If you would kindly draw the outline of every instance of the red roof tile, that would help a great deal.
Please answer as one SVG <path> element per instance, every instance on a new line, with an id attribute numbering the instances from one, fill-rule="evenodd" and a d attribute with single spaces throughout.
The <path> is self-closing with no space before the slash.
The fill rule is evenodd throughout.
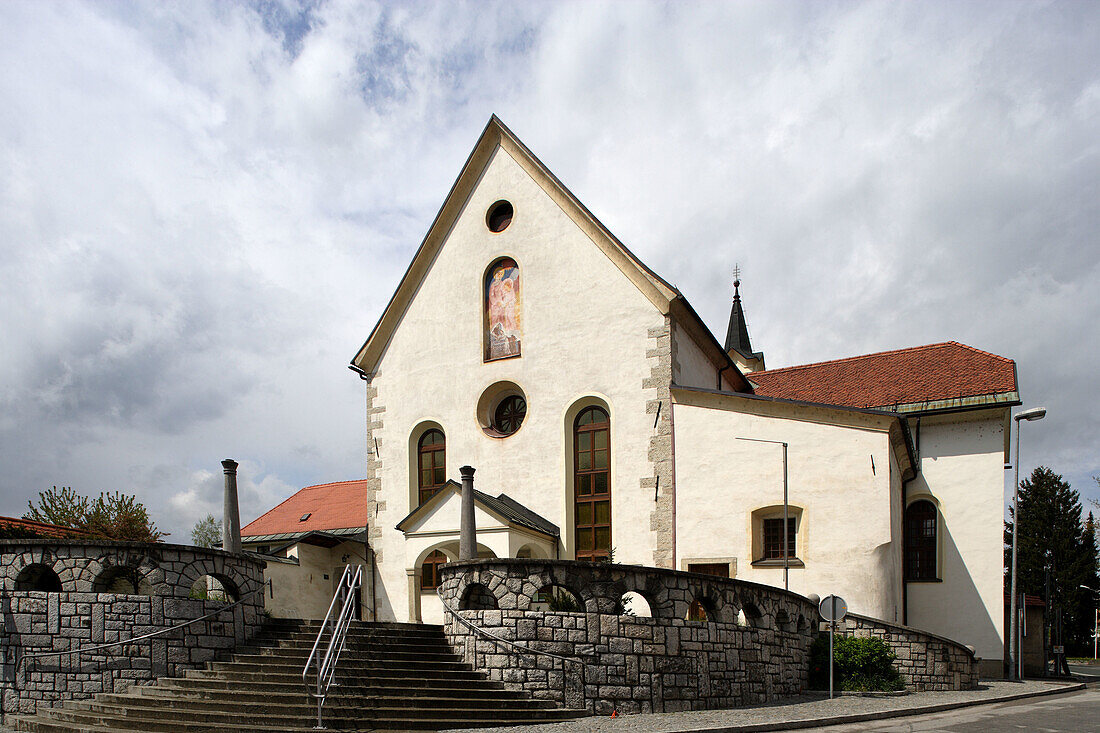
<path id="1" fill-rule="evenodd" d="M 87 536 L 87 531 L 55 525 L 22 518 L 6 517 L 0 517 L 0 527 L 15 530 L 25 530 L 33 532 L 41 537 L 66 539 L 67 538 L 78 539 Z"/>
<path id="2" fill-rule="evenodd" d="M 1017 390 L 1014 361 L 954 341 L 748 374 L 749 379 L 758 386 L 755 393 L 766 396 L 861 408 L 890 408 L 896 405 L 936 401 L 1013 392 Z"/>
<path id="3" fill-rule="evenodd" d="M 243 528 L 241 537 L 363 527 L 367 526 L 366 480 L 352 480 L 305 487 Z M 311 515 L 304 521 L 299 521 L 307 512 Z"/>

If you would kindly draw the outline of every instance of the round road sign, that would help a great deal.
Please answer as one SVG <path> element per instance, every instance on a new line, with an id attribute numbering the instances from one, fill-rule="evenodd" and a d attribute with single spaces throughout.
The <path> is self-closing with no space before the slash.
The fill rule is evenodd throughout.
<path id="1" fill-rule="evenodd" d="M 822 618 L 826 621 L 831 622 L 840 621 L 845 618 L 848 608 L 846 602 L 838 596 L 830 595 L 821 600 L 819 607 L 819 611 Z"/>

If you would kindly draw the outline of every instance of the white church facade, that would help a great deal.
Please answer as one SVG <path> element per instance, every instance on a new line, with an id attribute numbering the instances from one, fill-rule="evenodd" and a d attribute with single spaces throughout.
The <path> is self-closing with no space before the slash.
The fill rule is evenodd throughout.
<path id="1" fill-rule="evenodd" d="M 481 136 L 382 316 L 351 364 L 367 383 L 366 539 L 374 553 L 373 616 L 380 620 L 442 621 L 433 589 L 439 564 L 458 558 L 460 466 L 476 469 L 478 549 L 484 556 L 586 559 L 698 571 L 782 586 L 803 594 L 840 594 L 859 613 L 931 631 L 975 646 L 988 674 L 1000 675 L 1003 655 L 1002 505 L 1010 409 L 1019 402 L 1013 361 L 952 342 L 787 369 L 764 370 L 764 355 L 751 348 L 739 298 L 735 298 L 727 340 L 720 344 L 679 291 L 637 260 L 495 116 Z M 784 473 L 788 490 L 787 522 L 784 526 Z"/>

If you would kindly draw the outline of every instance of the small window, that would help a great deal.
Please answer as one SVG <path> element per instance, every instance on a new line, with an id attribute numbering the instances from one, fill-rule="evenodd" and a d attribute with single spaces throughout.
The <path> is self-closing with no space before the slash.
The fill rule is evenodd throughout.
<path id="1" fill-rule="evenodd" d="M 937 557 L 938 553 L 937 534 L 938 514 L 936 506 L 931 501 L 921 500 L 913 502 L 906 510 L 904 531 L 905 553 L 904 567 L 906 580 L 917 581 L 938 580 Z"/>
<path id="2" fill-rule="evenodd" d="M 435 590 L 440 584 L 440 567 L 448 562 L 447 557 L 441 552 L 437 550 L 429 554 L 422 565 L 421 576 L 421 590 Z"/>
<path id="3" fill-rule="evenodd" d="M 757 567 L 803 567 L 804 563 L 799 554 L 805 554 L 807 537 L 804 521 L 805 517 L 803 508 L 795 505 L 788 505 L 786 511 L 787 520 L 784 526 L 784 508 L 782 504 L 757 508 L 751 512 L 752 535 L 751 540 L 751 549 L 752 564 Z M 787 546 L 784 552 L 784 532 L 786 528 Z"/>
<path id="4" fill-rule="evenodd" d="M 767 518 L 763 520 L 763 560 L 784 559 L 783 550 L 783 518 Z M 789 517 L 787 521 L 788 548 L 787 557 L 792 558 L 796 557 L 796 521 L 794 517 Z"/>
<path id="5" fill-rule="evenodd" d="M 486 216 L 486 224 L 490 231 L 494 233 L 499 233 L 504 231 L 511 223 L 513 216 L 513 208 L 510 202 L 504 200 L 500 200 L 493 204 L 489 209 Z"/>
<path id="6" fill-rule="evenodd" d="M 493 426 L 496 431 L 505 436 L 515 433 L 520 427 L 526 415 L 527 406 L 524 398 L 519 395 L 511 395 L 501 400 L 494 412 Z"/>
<path id="7" fill-rule="evenodd" d="M 312 512 L 306 512 L 301 516 L 299 520 L 300 522 L 304 522 L 308 520 L 311 516 Z"/>

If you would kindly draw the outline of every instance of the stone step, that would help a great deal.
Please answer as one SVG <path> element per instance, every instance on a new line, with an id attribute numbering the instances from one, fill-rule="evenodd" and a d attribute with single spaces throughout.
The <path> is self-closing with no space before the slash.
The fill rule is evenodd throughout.
<path id="1" fill-rule="evenodd" d="M 502 682 L 490 681 L 481 676 L 474 678 L 410 678 L 393 676 L 389 677 L 342 679 L 338 681 L 344 689 L 362 690 L 364 695 L 372 691 L 403 690 L 410 694 L 418 694 L 427 690 L 463 690 L 470 694 L 480 691 L 503 692 L 504 686 Z M 268 680 L 263 682 L 262 687 L 253 688 L 249 682 L 219 677 L 199 678 L 162 678 L 156 685 L 136 688 L 139 695 L 162 689 L 225 692 L 239 694 L 254 689 L 261 689 L 276 694 L 297 693 L 305 690 L 300 678 L 287 680 Z M 521 691 L 508 694 L 525 695 Z M 482 673 L 473 672 L 476 676 Z"/>
<path id="2" fill-rule="evenodd" d="M 454 697 L 468 699 L 528 699 L 522 691 L 506 690 L 498 683 L 482 683 L 478 681 L 470 681 L 464 686 L 461 681 L 453 682 L 440 681 L 435 685 L 393 683 L 384 685 L 375 684 L 369 685 L 346 679 L 330 690 L 330 698 L 376 697 L 380 698 L 401 697 L 411 698 L 436 697 L 441 698 Z M 253 688 L 241 686 L 216 688 L 205 687 L 153 686 L 139 688 L 139 696 L 144 698 L 167 699 L 221 700 L 225 702 L 252 701 L 292 702 L 307 698 L 303 684 L 266 684 Z M 109 697 L 112 702 L 130 698 L 125 694 L 98 695 L 97 700 Z"/>
<path id="3" fill-rule="evenodd" d="M 382 647 L 358 647 L 350 646 L 345 648 L 341 654 L 341 659 L 348 658 L 352 655 L 361 660 L 386 659 L 410 660 L 425 659 L 451 660 L 462 658 L 445 646 L 419 646 L 410 648 L 400 647 L 389 649 Z M 309 656 L 311 648 L 292 649 L 275 647 L 264 649 L 255 649 L 243 648 L 234 655 L 234 659 L 245 661 L 252 659 L 267 660 L 276 659 L 299 660 L 301 665 Z M 324 650 L 319 651 L 322 655 Z"/>
<path id="4" fill-rule="evenodd" d="M 104 726 L 111 729 L 151 733 L 214 729 L 233 729 L 238 726 L 251 725 L 255 728 L 299 728 L 303 721 L 303 714 L 214 712 L 204 711 L 171 711 L 129 707 L 108 709 L 105 705 L 87 709 L 70 707 L 49 709 L 43 716 L 53 721 L 72 723 L 83 726 Z M 323 716 L 334 728 L 363 727 L 380 727 L 380 721 L 400 721 L 417 728 L 431 727 L 457 720 L 502 724 L 517 724 L 536 721 L 546 722 L 569 719 L 577 716 L 578 711 L 555 709 L 524 709 L 493 707 L 465 710 L 429 709 L 411 709 L 404 707 L 376 707 L 368 711 L 332 709 L 326 705 Z"/>
<path id="5" fill-rule="evenodd" d="M 348 674 L 356 675 L 363 671 L 370 671 L 374 669 L 399 669 L 411 672 L 456 669 L 466 669 L 465 663 L 459 659 L 361 659 L 341 657 L 339 667 Z M 273 657 L 266 659 L 247 659 L 227 661 L 210 661 L 206 666 L 216 671 L 224 671 L 232 673 L 243 671 L 263 671 L 284 672 L 297 670 L 299 676 L 304 667 L 303 663 L 279 657 Z"/>
<path id="6" fill-rule="evenodd" d="M 284 681 L 301 683 L 300 669 L 296 674 L 292 669 L 285 672 L 261 671 L 236 671 L 230 676 L 226 670 L 185 670 L 185 678 L 246 680 L 251 682 Z M 418 676 L 428 679 L 486 679 L 482 672 L 472 670 L 468 667 L 458 669 L 425 671 L 421 670 Z M 364 680 L 387 679 L 405 679 L 409 677 L 407 670 L 395 669 L 374 669 L 367 672 L 356 674 L 354 678 Z"/>
<path id="7" fill-rule="evenodd" d="M 186 671 L 183 677 L 159 680 L 155 685 L 131 688 L 128 692 L 99 694 L 91 701 L 70 702 L 58 708 L 40 710 L 38 715 L 11 719 L 15 730 L 37 733 L 238 733 L 302 733 L 313 730 L 317 705 L 302 683 L 302 667 L 317 638 L 318 622 L 275 622 L 227 661 L 208 662 L 206 669 Z M 489 681 L 484 673 L 472 669 L 448 646 L 439 626 L 355 623 L 341 657 L 336 686 L 331 688 L 323 711 L 325 723 L 336 730 L 434 730 L 552 722 L 584 716 L 586 711 L 560 709 L 552 702 L 504 688 L 503 683 Z"/>
<path id="8" fill-rule="evenodd" d="M 106 715 L 188 717 L 198 714 L 204 715 L 289 716 L 295 719 L 310 715 L 315 709 L 316 701 L 303 692 L 296 699 L 271 697 L 267 699 L 251 700 L 236 698 L 228 706 L 225 699 L 185 699 L 174 697 L 140 696 L 135 697 L 104 695 L 99 696 L 93 701 L 72 705 L 74 709 L 93 711 Z M 410 717 L 432 716 L 440 710 L 539 710 L 554 709 L 554 704 L 548 700 L 525 698 L 471 698 L 464 695 L 440 695 L 413 697 L 399 693 L 392 696 L 330 695 L 325 704 L 325 711 L 336 717 L 353 717 L 380 709 L 404 709 L 410 711 Z"/>

